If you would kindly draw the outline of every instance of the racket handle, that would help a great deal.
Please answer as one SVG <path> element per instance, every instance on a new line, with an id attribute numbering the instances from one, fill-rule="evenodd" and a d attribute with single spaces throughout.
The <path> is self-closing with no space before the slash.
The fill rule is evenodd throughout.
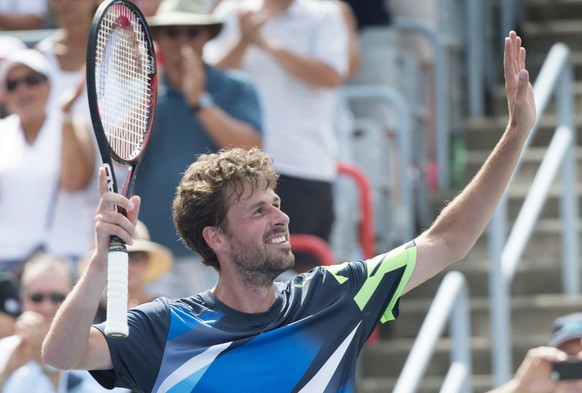
<path id="1" fill-rule="evenodd" d="M 112 245 L 109 252 L 108 261 L 107 306 L 107 317 L 105 329 L 106 335 L 115 338 L 120 338 L 127 337 L 129 333 L 127 318 L 128 302 L 128 254 L 124 244 L 119 245 Z"/>

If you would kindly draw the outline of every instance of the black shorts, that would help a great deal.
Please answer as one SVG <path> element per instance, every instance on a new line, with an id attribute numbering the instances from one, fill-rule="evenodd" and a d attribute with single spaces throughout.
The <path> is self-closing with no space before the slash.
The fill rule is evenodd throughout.
<path id="1" fill-rule="evenodd" d="M 328 242 L 334 220 L 333 199 L 333 184 L 330 182 L 310 180 L 281 175 L 276 190 L 281 199 L 281 208 L 290 218 L 289 228 L 291 233 L 315 235 Z M 318 261 L 311 255 L 303 255 L 303 253 L 295 253 L 296 257 L 296 266 L 302 271 L 301 267 L 305 265 L 319 265 Z"/>

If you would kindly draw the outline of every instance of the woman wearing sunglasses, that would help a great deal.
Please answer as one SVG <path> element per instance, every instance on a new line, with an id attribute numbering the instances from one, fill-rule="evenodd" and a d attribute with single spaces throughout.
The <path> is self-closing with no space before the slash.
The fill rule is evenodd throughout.
<path id="1" fill-rule="evenodd" d="M 45 57 L 35 50 L 26 49 L 13 53 L 5 62 L 0 70 L 0 86 L 5 90 L 7 104 L 12 115 L 0 121 L 0 270 L 18 270 L 21 263 L 41 247 L 64 257 L 81 256 L 90 245 L 90 239 L 82 243 L 78 227 L 67 225 L 72 221 L 81 219 L 80 208 L 68 202 L 74 195 L 87 187 L 94 171 L 95 154 L 89 129 L 74 121 L 70 113 L 71 105 L 80 93 L 80 88 L 69 96 L 59 110 L 50 110 L 49 100 L 51 89 L 51 68 Z"/>

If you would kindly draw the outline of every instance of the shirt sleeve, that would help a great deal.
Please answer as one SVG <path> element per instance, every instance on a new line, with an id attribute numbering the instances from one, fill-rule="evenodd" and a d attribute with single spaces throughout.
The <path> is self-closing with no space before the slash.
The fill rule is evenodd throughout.
<path id="1" fill-rule="evenodd" d="M 231 77 L 238 81 L 236 90 L 232 91 L 233 95 L 224 103 L 224 109 L 232 116 L 237 119 L 249 124 L 257 130 L 259 134 L 263 134 L 263 121 L 262 108 L 256 87 L 250 79 L 240 71 L 224 71 L 230 73 Z"/>
<path id="2" fill-rule="evenodd" d="M 160 298 L 130 310 L 128 314 L 129 334 L 126 338 L 111 338 L 104 334 L 105 322 L 94 326 L 101 331 L 107 341 L 114 369 L 106 370 L 90 370 L 91 375 L 105 388 L 121 387 L 139 391 L 151 391 L 156 380 L 162 359 L 170 322 L 170 313 L 167 299 Z"/>
<path id="3" fill-rule="evenodd" d="M 203 55 L 204 60 L 211 64 L 215 64 L 218 59 L 224 55 L 226 50 L 240 37 L 239 28 L 239 23 L 237 13 L 237 5 L 230 1 L 221 1 L 213 12 L 213 16 L 223 22 L 223 26 L 219 34 L 214 38 L 205 44 Z"/>
<path id="4" fill-rule="evenodd" d="M 395 319 L 398 315 L 398 301 L 406 284 L 410 277 L 416 262 L 416 247 L 414 242 L 410 242 L 389 252 L 364 261 L 353 262 L 327 267 L 328 271 L 333 274 L 340 284 L 347 285 L 347 290 L 351 291 L 355 303 L 363 314 L 366 325 L 373 327 L 379 323 L 385 323 Z"/>
<path id="5" fill-rule="evenodd" d="M 348 70 L 348 61 L 349 57 L 348 48 L 348 30 L 339 8 L 335 2 L 330 2 L 327 4 L 322 4 L 322 10 L 318 29 L 314 29 L 315 35 L 313 38 L 313 56 L 324 62 L 332 67 L 341 75 L 345 75 Z"/>

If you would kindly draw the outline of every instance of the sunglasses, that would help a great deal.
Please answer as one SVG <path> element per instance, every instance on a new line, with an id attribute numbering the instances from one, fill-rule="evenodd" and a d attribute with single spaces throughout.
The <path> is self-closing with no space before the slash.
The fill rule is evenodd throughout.
<path id="1" fill-rule="evenodd" d="M 65 294 L 53 292 L 54 293 L 33 293 L 29 295 L 28 299 L 34 303 L 42 303 L 45 299 L 46 298 L 52 301 L 53 303 L 58 304 L 62 303 L 65 300 L 66 296 Z"/>
<path id="2" fill-rule="evenodd" d="M 31 73 L 19 78 L 9 79 L 6 82 L 6 89 L 9 93 L 13 91 L 22 83 L 23 83 L 29 86 L 36 86 L 46 81 L 47 77 L 41 74 L 35 73 Z"/>
<path id="3" fill-rule="evenodd" d="M 197 27 L 180 28 L 171 26 L 162 30 L 168 38 L 175 39 L 181 36 L 185 36 L 191 39 L 198 37 L 203 30 Z"/>

